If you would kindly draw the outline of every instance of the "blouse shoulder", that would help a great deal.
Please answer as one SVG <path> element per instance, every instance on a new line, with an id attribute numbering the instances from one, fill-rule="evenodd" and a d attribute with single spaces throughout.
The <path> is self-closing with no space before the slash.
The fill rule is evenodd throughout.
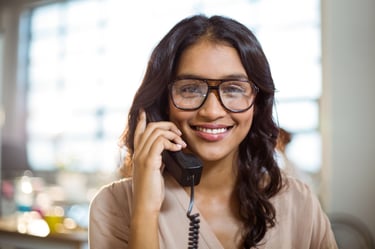
<path id="1" fill-rule="evenodd" d="M 132 181 L 129 179 L 123 179 L 111 183 L 102 187 L 97 193 L 91 201 L 89 215 L 89 244 L 91 249 L 116 248 L 127 248 L 130 229 L 130 222 L 132 202 Z"/>
<path id="2" fill-rule="evenodd" d="M 281 248 L 337 248 L 328 218 L 322 208 L 318 197 L 307 184 L 293 177 L 285 177 L 283 186 L 279 193 L 271 199 L 276 211 L 276 218 L 277 222 L 276 227 L 270 230 L 268 239 L 272 241 L 274 237 L 277 242 L 284 241 L 289 241 L 291 244 Z M 270 249 L 274 247 L 266 247 Z"/>
<path id="3" fill-rule="evenodd" d="M 281 190 L 281 194 L 285 194 L 290 195 L 291 198 L 298 198 L 296 199 L 305 198 L 311 198 L 316 196 L 316 194 L 312 192 L 310 186 L 298 179 L 293 177 L 284 177 L 283 187 Z"/>
<path id="4" fill-rule="evenodd" d="M 129 178 L 125 178 L 127 179 L 122 179 L 103 186 L 99 190 L 92 200 L 91 203 L 91 207 L 102 206 L 107 207 L 111 204 L 119 204 L 123 207 L 124 204 L 129 202 L 131 200 L 132 194 L 132 180 Z"/>

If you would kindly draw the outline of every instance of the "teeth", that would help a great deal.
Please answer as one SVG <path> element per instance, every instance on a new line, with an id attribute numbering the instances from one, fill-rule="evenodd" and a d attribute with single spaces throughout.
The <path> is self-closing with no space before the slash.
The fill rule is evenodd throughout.
<path id="1" fill-rule="evenodd" d="M 213 134 L 223 133 L 228 129 L 226 128 L 211 129 L 207 128 L 197 127 L 197 130 L 203 132 Z"/>

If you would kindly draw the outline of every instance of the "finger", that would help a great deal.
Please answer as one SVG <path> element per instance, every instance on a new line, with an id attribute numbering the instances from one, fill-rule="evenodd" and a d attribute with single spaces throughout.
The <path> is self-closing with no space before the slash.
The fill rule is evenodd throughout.
<path id="1" fill-rule="evenodd" d="M 138 137 L 138 139 L 137 144 L 138 148 L 143 148 L 146 144 L 151 142 L 152 144 L 155 139 L 155 134 L 156 135 L 160 135 L 160 132 L 164 130 L 165 131 L 167 131 L 172 132 L 178 136 L 181 136 L 182 133 L 177 127 L 174 123 L 167 121 L 160 121 L 158 122 L 151 122 L 145 125 L 147 126 L 143 129 L 142 135 L 141 133 Z M 150 139 L 152 136 L 154 139 Z M 171 140 L 174 138 L 170 138 Z"/>
<path id="2" fill-rule="evenodd" d="M 179 144 L 183 147 L 186 147 L 186 143 L 183 140 L 181 136 L 181 132 L 173 123 L 169 122 L 156 122 L 154 123 L 149 123 L 144 133 L 143 137 L 148 139 L 150 142 L 150 144 L 154 143 L 157 138 L 159 137 L 163 137 L 168 140 L 172 141 L 177 144 Z"/>
<path id="3" fill-rule="evenodd" d="M 182 150 L 182 146 L 179 144 L 174 143 L 162 137 L 158 137 L 158 141 L 152 144 L 149 150 L 148 154 L 153 155 L 159 154 L 158 155 L 160 156 L 156 157 L 147 157 L 146 161 L 149 161 L 145 164 L 152 166 L 150 168 L 156 169 L 160 169 L 162 166 L 161 151 L 167 150 L 168 151 L 174 151 L 174 152 Z"/>
<path id="4" fill-rule="evenodd" d="M 151 122 L 148 124 L 144 133 L 145 137 L 147 137 L 151 135 L 156 130 L 164 130 L 173 132 L 179 136 L 183 135 L 182 134 L 182 133 L 177 127 L 175 124 L 169 121 L 160 121 L 158 122 Z"/>
<path id="5" fill-rule="evenodd" d="M 144 132 L 145 132 L 146 128 L 146 114 L 144 110 L 142 109 L 139 114 L 138 117 L 138 122 L 135 130 L 134 137 L 134 147 L 136 148 L 140 143 L 141 137 Z"/>

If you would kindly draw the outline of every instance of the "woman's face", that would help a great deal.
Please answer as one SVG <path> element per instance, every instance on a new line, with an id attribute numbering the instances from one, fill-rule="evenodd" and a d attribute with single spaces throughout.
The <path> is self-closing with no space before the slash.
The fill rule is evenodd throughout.
<path id="1" fill-rule="evenodd" d="M 204 104 L 198 110 L 190 111 L 186 111 L 176 108 L 170 100 L 169 103 L 169 110 L 170 120 L 176 124 L 183 133 L 183 138 L 188 145 L 189 149 L 200 157 L 204 161 L 215 161 L 230 157 L 229 159 L 233 159 L 241 142 L 249 132 L 253 119 L 254 107 L 242 113 L 233 113 L 226 110 L 221 104 L 218 98 L 216 91 L 210 91 Z M 205 40 L 203 40 L 183 51 L 177 66 L 177 77 L 188 77 L 210 79 L 226 79 L 234 77 L 244 79 L 248 79 L 248 77 L 237 52 L 234 48 L 221 43 L 215 43 Z"/>

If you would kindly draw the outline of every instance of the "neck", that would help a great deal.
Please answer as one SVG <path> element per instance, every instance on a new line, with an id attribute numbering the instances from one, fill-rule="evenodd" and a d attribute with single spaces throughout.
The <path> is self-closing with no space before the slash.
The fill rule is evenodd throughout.
<path id="1" fill-rule="evenodd" d="M 228 194 L 232 193 L 235 184 L 236 178 L 236 173 L 234 169 L 233 162 L 234 162 L 233 158 L 229 158 L 224 160 L 212 162 L 204 162 L 204 164 L 200 184 L 196 186 L 196 190 L 201 193 L 208 192 L 209 194 L 222 193 L 222 194 L 226 193 Z"/>

